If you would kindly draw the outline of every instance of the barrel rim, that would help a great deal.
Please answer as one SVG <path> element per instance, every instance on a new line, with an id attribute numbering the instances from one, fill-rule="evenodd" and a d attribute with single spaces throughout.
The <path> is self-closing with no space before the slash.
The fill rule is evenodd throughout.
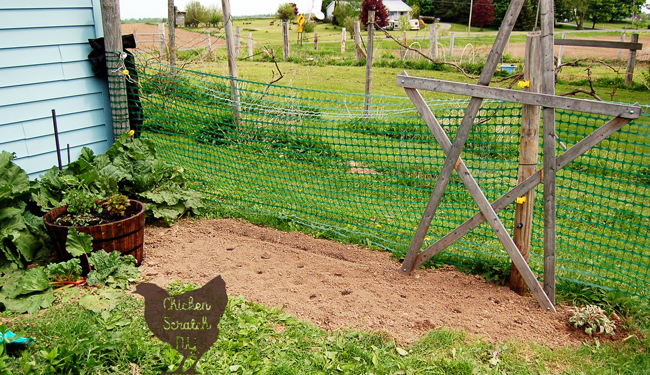
<path id="1" fill-rule="evenodd" d="M 144 204 L 137 200 L 133 199 L 129 199 L 130 203 L 135 203 L 140 205 L 140 210 L 134 215 L 130 217 L 117 221 L 104 224 L 91 225 L 87 226 L 80 227 L 76 226 L 68 226 L 55 224 L 49 220 L 55 219 L 60 216 L 65 212 L 67 212 L 68 205 L 58 207 L 50 211 L 42 217 L 46 225 L 56 228 L 92 228 L 90 227 L 100 228 L 109 226 L 113 226 L 126 221 L 131 220 L 136 220 L 140 216 L 144 214 L 145 208 Z M 55 217 L 51 218 L 49 217 L 51 213 L 62 208 L 66 209 Z"/>

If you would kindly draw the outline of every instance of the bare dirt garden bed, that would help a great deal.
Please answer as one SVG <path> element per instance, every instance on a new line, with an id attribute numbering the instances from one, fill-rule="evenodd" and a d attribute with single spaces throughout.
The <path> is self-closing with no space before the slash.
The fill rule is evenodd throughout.
<path id="1" fill-rule="evenodd" d="M 558 306 L 558 313 L 545 313 L 533 298 L 519 296 L 505 287 L 486 282 L 482 277 L 460 273 L 452 265 L 439 269 L 421 269 L 408 276 L 402 276 L 397 271 L 399 264 L 388 252 L 373 251 L 356 246 L 318 239 L 296 232 L 283 232 L 253 225 L 242 220 L 221 219 L 217 220 L 183 220 L 171 228 L 147 227 L 145 234 L 145 258 L 139 270 L 153 282 L 163 286 L 174 280 L 204 284 L 217 275 L 222 275 L 230 295 L 242 295 L 250 301 L 280 308 L 296 317 L 328 330 L 351 327 L 372 331 L 383 331 L 403 343 L 412 343 L 431 330 L 439 327 L 463 329 L 492 341 L 523 340 L 554 347 L 567 345 L 574 346 L 585 340 L 585 335 L 571 328 L 567 322 L 569 314 L 566 307 Z"/>

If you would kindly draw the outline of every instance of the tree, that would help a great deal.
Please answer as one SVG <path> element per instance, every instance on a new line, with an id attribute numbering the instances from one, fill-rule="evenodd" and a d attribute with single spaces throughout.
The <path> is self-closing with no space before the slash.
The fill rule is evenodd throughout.
<path id="1" fill-rule="evenodd" d="M 482 31 L 484 26 L 488 26 L 494 22 L 494 15 L 496 10 L 494 5 L 491 0 L 475 0 L 472 9 L 472 24 L 480 26 L 480 31 Z"/>
<path id="2" fill-rule="evenodd" d="M 375 24 L 381 28 L 388 26 L 389 14 L 386 8 L 381 0 L 363 0 L 361 7 L 360 19 L 364 26 L 367 26 L 368 22 L 368 11 L 375 11 Z"/>
<path id="3" fill-rule="evenodd" d="M 186 9 L 185 24 L 190 27 L 198 27 L 200 23 L 209 24 L 211 16 L 211 14 L 208 8 L 204 6 L 198 1 L 192 1 L 187 4 Z"/>
<path id="4" fill-rule="evenodd" d="M 277 12 L 277 17 L 284 21 L 297 19 L 296 18 L 298 14 L 298 9 L 296 4 L 294 3 L 284 3 L 280 5 L 279 6 Z"/>
<path id="5" fill-rule="evenodd" d="M 538 4 L 538 0 L 525 0 L 522 8 L 514 26 L 513 30 L 522 31 L 532 31 L 535 25 L 535 22 Z M 496 12 L 495 12 L 493 25 L 498 25 L 502 23 L 511 0 L 492 0 L 495 6 Z M 556 18 L 561 19 L 558 15 L 558 9 L 556 9 Z M 538 21 L 538 27 L 539 25 L 539 19 Z"/>
<path id="6" fill-rule="evenodd" d="M 210 18 L 209 23 L 212 27 L 219 27 L 219 23 L 223 23 L 223 13 L 221 9 L 216 5 L 211 5 L 209 9 L 210 14 Z"/>

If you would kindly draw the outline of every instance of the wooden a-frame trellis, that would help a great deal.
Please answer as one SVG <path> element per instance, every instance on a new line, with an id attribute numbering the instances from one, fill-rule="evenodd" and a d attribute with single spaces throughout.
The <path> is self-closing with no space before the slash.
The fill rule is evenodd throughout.
<path id="1" fill-rule="evenodd" d="M 555 173 L 641 114 L 641 107 L 637 104 L 630 106 L 555 96 L 554 58 L 553 53 L 554 40 L 553 31 L 554 21 L 553 0 L 540 0 L 542 24 L 541 47 L 542 53 L 542 93 L 537 93 L 488 87 L 523 4 L 525 0 L 512 0 L 510 4 L 477 85 L 422 78 L 411 77 L 404 73 L 397 77 L 397 85 L 403 87 L 447 156 L 406 256 L 400 268 L 401 272 L 407 274 L 485 221 L 489 223 L 533 294 L 544 309 L 555 312 Z M 543 107 L 543 125 L 544 169 L 538 171 L 491 204 L 482 191 L 460 156 L 483 99 L 493 99 Z M 496 213 L 543 182 L 544 184 L 544 288 L 542 288 Z M 482 212 L 471 218 L 422 252 L 419 251 L 454 169 L 456 171 Z M 557 158 L 555 146 L 555 108 L 607 115 L 615 117 Z M 446 133 L 424 100 L 418 89 L 472 96 L 452 144 Z"/>

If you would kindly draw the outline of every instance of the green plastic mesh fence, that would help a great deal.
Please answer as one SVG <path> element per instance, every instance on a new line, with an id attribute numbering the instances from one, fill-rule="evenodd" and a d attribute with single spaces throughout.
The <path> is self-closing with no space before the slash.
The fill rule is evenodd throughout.
<path id="1" fill-rule="evenodd" d="M 196 189 L 217 205 L 242 215 L 266 215 L 315 228 L 323 233 L 382 248 L 404 257 L 445 158 L 440 147 L 407 97 L 372 96 L 369 112 L 364 109 L 364 95 L 282 87 L 177 69 L 171 74 L 169 67 L 139 59 L 139 77 L 144 113 L 143 137 L 153 140 L 165 160 L 184 168 Z M 650 278 L 650 168 L 650 116 L 644 115 L 560 171 L 557 178 L 557 280 L 608 288 L 648 298 Z M 485 101 L 461 156 L 491 202 L 516 185 L 519 160 L 519 135 L 521 108 L 520 104 Z M 483 264 L 507 267 L 510 259 L 486 222 L 433 259 L 457 265 Z M 457 175 L 450 182 L 423 246 L 430 245 L 479 211 Z M 557 110 L 558 154 L 563 152 L 560 141 L 570 147 L 609 120 L 603 116 Z M 426 100 L 452 140 L 466 108 L 467 100 Z M 543 271 L 543 221 L 542 186 L 537 187 L 530 265 L 538 277 Z M 515 203 L 498 213 L 507 227 L 514 227 Z M 237 84 L 238 94 L 233 96 L 232 81 Z"/>

